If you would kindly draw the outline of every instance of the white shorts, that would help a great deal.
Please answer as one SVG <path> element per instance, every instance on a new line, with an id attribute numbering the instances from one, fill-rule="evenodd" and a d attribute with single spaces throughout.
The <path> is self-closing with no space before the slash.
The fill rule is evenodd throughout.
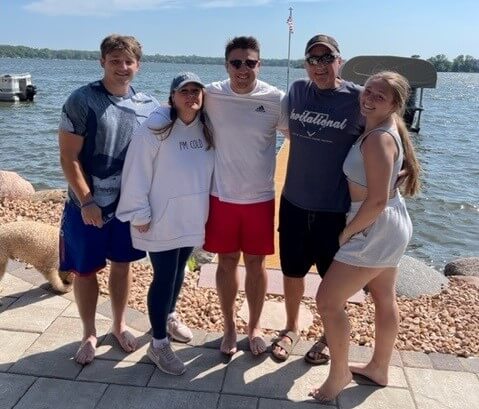
<path id="1" fill-rule="evenodd" d="M 405 251 L 412 234 L 412 224 L 405 205 L 404 199 L 397 193 L 394 198 L 389 199 L 386 207 L 372 224 L 364 230 L 352 236 L 350 240 L 340 247 L 334 258 L 337 261 L 351 265 L 361 267 L 379 268 L 396 267 Z M 350 210 L 347 215 L 347 224 L 353 219 L 363 202 L 352 202 Z"/>

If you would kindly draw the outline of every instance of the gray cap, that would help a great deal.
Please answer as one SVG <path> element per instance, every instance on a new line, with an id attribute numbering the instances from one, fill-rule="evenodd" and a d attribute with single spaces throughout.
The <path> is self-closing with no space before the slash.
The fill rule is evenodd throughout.
<path id="1" fill-rule="evenodd" d="M 177 75 L 172 81 L 170 89 L 170 93 L 176 91 L 181 88 L 185 85 L 189 83 L 194 83 L 198 85 L 202 88 L 204 88 L 205 87 L 203 83 L 200 79 L 195 73 L 189 72 L 182 72 Z"/>
<path id="2" fill-rule="evenodd" d="M 305 49 L 305 56 L 310 50 L 310 49 L 317 45 L 321 45 L 325 46 L 331 50 L 332 51 L 339 54 L 340 53 L 339 48 L 339 46 L 337 42 L 333 37 L 326 35 L 322 34 L 318 34 L 311 38 L 308 42 Z"/>

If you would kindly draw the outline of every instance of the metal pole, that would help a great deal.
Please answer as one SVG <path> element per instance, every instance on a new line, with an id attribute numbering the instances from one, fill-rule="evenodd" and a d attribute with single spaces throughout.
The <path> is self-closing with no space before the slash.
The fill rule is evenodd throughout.
<path id="1" fill-rule="evenodd" d="M 291 36 L 293 31 L 292 27 L 293 27 L 292 13 L 293 9 L 291 6 L 289 9 L 290 15 L 289 13 L 288 24 L 288 31 L 289 35 L 288 36 L 288 47 L 287 68 L 287 75 L 286 92 L 288 91 L 289 87 L 290 66 L 290 52 Z"/>

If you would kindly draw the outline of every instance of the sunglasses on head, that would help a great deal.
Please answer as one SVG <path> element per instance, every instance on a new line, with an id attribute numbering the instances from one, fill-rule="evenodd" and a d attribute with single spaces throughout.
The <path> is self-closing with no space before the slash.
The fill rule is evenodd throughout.
<path id="1" fill-rule="evenodd" d="M 250 69 L 254 69 L 257 65 L 259 61 L 258 60 L 248 59 L 244 61 L 237 59 L 233 60 L 230 60 L 228 61 L 230 65 L 231 65 L 236 69 L 240 69 L 243 64 Z"/>
<path id="2" fill-rule="evenodd" d="M 316 66 L 317 65 L 328 65 L 332 63 L 339 56 L 336 54 L 322 54 L 324 55 L 316 56 L 309 56 L 305 59 L 308 64 Z"/>

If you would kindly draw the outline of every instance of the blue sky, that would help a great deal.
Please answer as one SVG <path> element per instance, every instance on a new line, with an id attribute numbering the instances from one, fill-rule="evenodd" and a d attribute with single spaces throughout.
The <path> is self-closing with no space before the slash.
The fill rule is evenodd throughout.
<path id="1" fill-rule="evenodd" d="M 294 31 L 291 42 L 291 58 L 302 58 L 305 42 L 315 33 L 326 33 L 334 36 L 339 42 L 342 54 L 346 58 L 364 54 L 410 56 L 418 53 L 423 59 L 443 53 L 451 60 L 460 54 L 469 54 L 479 59 L 479 0 L 444 1 L 424 0 L 299 0 L 295 1 L 281 0 L 0 0 L 0 44 L 21 45 L 39 48 L 97 50 L 101 39 L 112 32 L 135 35 L 143 45 L 145 54 L 222 56 L 226 40 L 237 35 L 255 35 L 261 42 L 262 58 L 287 58 L 288 30 L 286 22 L 289 7 L 293 7 Z"/>

